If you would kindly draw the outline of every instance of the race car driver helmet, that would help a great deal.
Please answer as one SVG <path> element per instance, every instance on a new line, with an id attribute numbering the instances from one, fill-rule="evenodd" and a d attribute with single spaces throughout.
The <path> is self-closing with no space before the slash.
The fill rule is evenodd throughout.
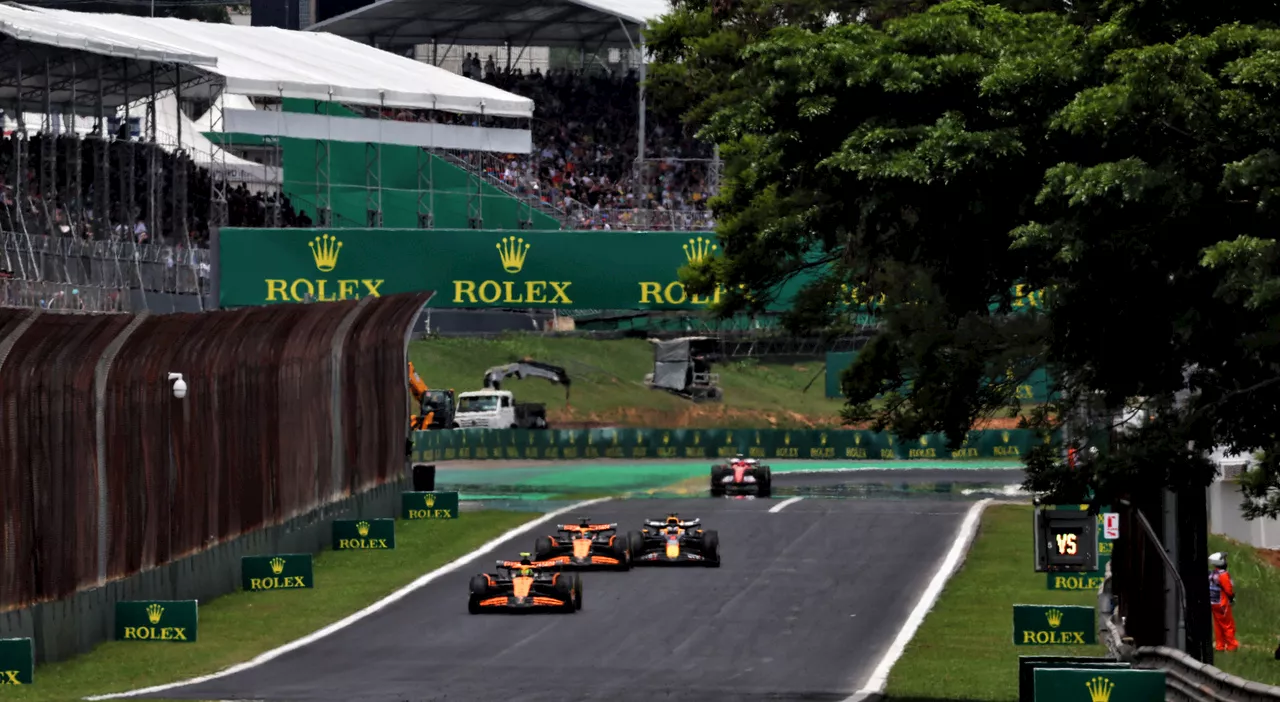
<path id="1" fill-rule="evenodd" d="M 1216 552 L 1209 556 L 1209 562 L 1212 567 L 1226 569 L 1227 565 L 1225 552 Z"/>
<path id="2" fill-rule="evenodd" d="M 519 570 L 519 575 L 528 577 L 533 575 L 533 568 L 523 567 Z"/>
<path id="3" fill-rule="evenodd" d="M 521 560 L 520 562 L 522 566 L 530 566 L 531 564 L 530 554 L 524 551 L 521 555 Z"/>

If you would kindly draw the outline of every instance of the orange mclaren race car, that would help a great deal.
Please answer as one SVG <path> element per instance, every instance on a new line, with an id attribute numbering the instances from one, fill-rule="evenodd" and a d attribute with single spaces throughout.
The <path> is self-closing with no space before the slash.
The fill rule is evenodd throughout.
<path id="1" fill-rule="evenodd" d="M 606 569 L 629 570 L 632 563 L 633 553 L 642 543 L 640 532 L 631 532 L 624 538 L 617 535 L 617 523 L 596 524 L 584 516 L 578 524 L 557 524 L 558 535 L 538 537 L 535 542 L 535 558 L 540 561 L 552 561 L 571 569 Z"/>
<path id="2" fill-rule="evenodd" d="M 469 613 L 537 611 L 573 613 L 582 608 L 582 583 L 576 574 L 560 572 L 558 563 L 531 560 L 528 553 L 522 553 L 519 561 L 497 561 L 497 574 L 478 574 L 470 580 Z"/>
<path id="3" fill-rule="evenodd" d="M 633 553 L 634 565 L 665 564 L 702 565 L 708 567 L 719 567 L 718 532 L 714 530 L 702 530 L 700 519 L 682 520 L 674 513 L 668 515 L 665 520 L 647 520 L 641 533 L 642 547 Z"/>

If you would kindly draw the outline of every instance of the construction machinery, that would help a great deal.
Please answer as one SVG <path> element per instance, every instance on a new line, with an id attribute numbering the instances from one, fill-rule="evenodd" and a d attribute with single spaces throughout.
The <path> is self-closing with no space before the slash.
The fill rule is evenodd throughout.
<path id="1" fill-rule="evenodd" d="M 417 413 L 410 416 L 410 430 L 433 430 L 454 428 L 457 426 L 454 420 L 457 402 L 454 390 L 430 389 L 417 373 L 411 361 L 408 365 L 408 379 L 411 390 L 419 405 Z"/>
<path id="2" fill-rule="evenodd" d="M 569 403 L 570 381 L 566 369 L 559 367 L 526 359 L 522 361 L 489 368 L 483 376 L 484 390 L 465 392 L 458 395 L 457 410 L 454 417 L 454 426 L 465 428 L 494 428 L 547 429 L 546 408 L 543 403 L 517 402 L 511 391 L 501 389 L 502 383 L 508 378 L 540 377 L 555 384 L 564 385 L 566 390 L 566 407 Z"/>
<path id="3" fill-rule="evenodd" d="M 646 375 L 644 381 L 646 386 L 652 389 L 661 389 L 697 402 L 704 401 L 719 401 L 723 399 L 723 390 L 719 386 L 719 374 L 711 372 L 712 363 L 721 357 L 719 340 L 709 337 L 685 337 L 671 340 L 648 339 L 654 346 L 655 359 L 654 372 Z"/>

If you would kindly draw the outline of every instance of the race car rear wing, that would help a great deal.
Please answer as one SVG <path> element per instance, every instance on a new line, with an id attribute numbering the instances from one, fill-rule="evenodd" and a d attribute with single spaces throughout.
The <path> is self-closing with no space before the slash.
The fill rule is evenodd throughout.
<path id="1" fill-rule="evenodd" d="M 520 561 L 498 560 L 496 563 L 499 568 L 511 569 L 530 568 L 539 570 L 556 569 L 560 568 L 561 564 L 557 561 L 535 561 L 525 564 Z"/>
<path id="2" fill-rule="evenodd" d="M 700 526 L 701 522 L 700 518 L 696 518 L 692 520 L 681 520 L 675 523 L 681 528 L 690 528 Z M 665 520 L 656 520 L 648 519 L 645 524 L 646 526 L 656 528 L 665 528 L 669 523 Z"/>
<path id="3" fill-rule="evenodd" d="M 607 524 L 572 525 L 566 524 L 557 524 L 557 530 L 567 532 L 592 532 L 599 531 L 616 530 L 618 526 L 617 522 Z"/>

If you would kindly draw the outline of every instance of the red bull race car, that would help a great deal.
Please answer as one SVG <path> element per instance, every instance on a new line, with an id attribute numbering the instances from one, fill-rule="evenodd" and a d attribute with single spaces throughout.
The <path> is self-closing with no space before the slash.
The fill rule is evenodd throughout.
<path id="1" fill-rule="evenodd" d="M 712 466 L 711 471 L 710 489 L 712 496 L 722 496 L 730 493 L 737 494 L 754 494 L 759 497 L 767 497 L 771 495 L 771 470 L 769 466 L 760 464 L 757 459 L 746 458 L 739 454 L 727 463 Z"/>
<path id="2" fill-rule="evenodd" d="M 522 553 L 519 561 L 497 561 L 497 572 L 492 574 L 478 574 L 470 580 L 468 609 L 471 614 L 490 612 L 546 612 L 575 613 L 582 608 L 582 582 L 576 574 L 560 572 L 559 564 L 531 560 L 528 553 Z"/>
<path id="3" fill-rule="evenodd" d="M 640 532 L 642 546 L 633 553 L 633 565 L 699 565 L 709 567 L 719 567 L 718 532 L 714 530 L 702 530 L 700 519 L 681 520 L 677 514 L 670 514 L 663 520 L 646 520 L 644 529 Z"/>
<path id="4" fill-rule="evenodd" d="M 642 540 L 639 532 L 631 532 L 624 537 L 617 533 L 617 523 L 593 523 L 589 517 L 580 518 L 579 524 L 557 524 L 557 535 L 536 538 L 534 552 L 536 560 L 556 563 L 567 569 L 576 570 L 602 569 L 607 570 L 629 570 L 632 564 L 634 550 L 641 546 Z"/>

